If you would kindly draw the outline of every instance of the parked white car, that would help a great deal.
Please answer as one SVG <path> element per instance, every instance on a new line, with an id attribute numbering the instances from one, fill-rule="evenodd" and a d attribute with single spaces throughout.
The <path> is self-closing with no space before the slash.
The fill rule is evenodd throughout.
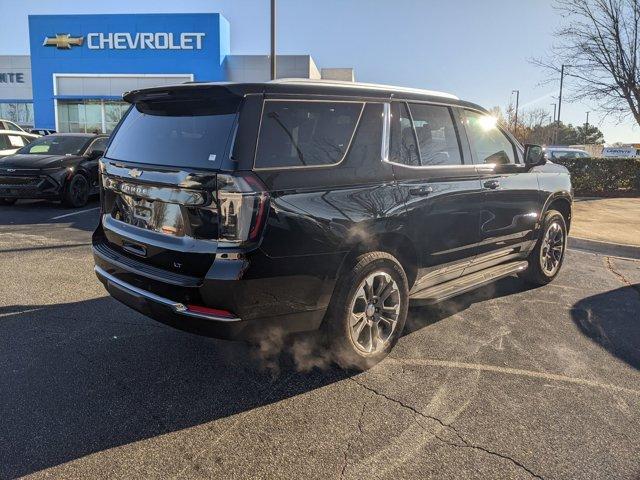
<path id="1" fill-rule="evenodd" d="M 564 147 L 546 147 L 544 150 L 546 158 L 552 162 L 557 159 L 587 158 L 591 156 L 589 153 L 584 150 L 574 148 Z"/>
<path id="2" fill-rule="evenodd" d="M 13 154 L 20 148 L 30 143 L 40 136 L 22 131 L 10 130 L 0 130 L 0 158 Z"/>
<path id="3" fill-rule="evenodd" d="M 0 130 L 8 130 L 12 131 L 28 133 L 21 127 L 15 123 L 11 121 L 3 119 L 0 119 Z"/>

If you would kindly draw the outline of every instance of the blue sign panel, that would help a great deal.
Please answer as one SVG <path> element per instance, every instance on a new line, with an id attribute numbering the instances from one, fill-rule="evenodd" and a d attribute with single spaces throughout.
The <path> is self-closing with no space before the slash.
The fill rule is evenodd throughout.
<path id="1" fill-rule="evenodd" d="M 38 128 L 55 128 L 54 100 L 55 94 L 54 74 L 120 75 L 124 74 L 191 75 L 195 81 L 219 81 L 224 79 L 224 59 L 230 53 L 229 22 L 219 14 L 128 14 L 120 15 L 29 15 L 29 24 L 35 123 Z"/>

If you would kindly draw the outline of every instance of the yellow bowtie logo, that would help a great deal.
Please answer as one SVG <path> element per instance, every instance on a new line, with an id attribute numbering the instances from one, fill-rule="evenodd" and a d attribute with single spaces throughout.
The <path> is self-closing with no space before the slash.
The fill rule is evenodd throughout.
<path id="1" fill-rule="evenodd" d="M 59 49 L 69 49 L 73 46 L 82 46 L 84 41 L 84 36 L 76 37 L 71 37 L 70 34 L 56 34 L 55 37 L 45 37 L 44 41 L 43 46 L 54 46 Z"/>

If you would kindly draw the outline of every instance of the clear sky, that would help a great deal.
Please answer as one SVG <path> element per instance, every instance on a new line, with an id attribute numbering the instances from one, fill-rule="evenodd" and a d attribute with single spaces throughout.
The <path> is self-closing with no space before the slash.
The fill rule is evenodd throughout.
<path id="1" fill-rule="evenodd" d="M 562 20 L 546 0 L 278 0 L 278 54 L 311 54 L 319 67 L 354 67 L 357 80 L 447 91 L 489 108 L 497 105 L 503 107 L 509 102 L 512 90 L 520 89 L 520 106 L 545 108 L 551 112 L 558 92 L 558 82 L 541 86 L 545 74 L 528 62 L 528 58 L 543 56 L 553 43 L 552 31 Z M 106 1 L 50 0 L 0 0 L 0 54 L 29 54 L 27 14 L 201 12 L 221 12 L 231 23 L 231 48 L 233 54 L 267 54 L 269 47 L 269 0 L 110 0 Z M 586 111 L 591 109 L 590 122 L 601 127 L 607 142 L 640 142 L 640 130 L 631 119 L 620 125 L 613 120 L 603 121 L 593 105 L 563 102 L 562 120 L 574 124 L 584 124 Z"/>

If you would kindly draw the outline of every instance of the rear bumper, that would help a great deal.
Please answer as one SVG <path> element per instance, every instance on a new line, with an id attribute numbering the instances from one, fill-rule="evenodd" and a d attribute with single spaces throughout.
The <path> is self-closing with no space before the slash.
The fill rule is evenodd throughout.
<path id="1" fill-rule="evenodd" d="M 97 264 L 94 269 L 97 276 L 112 297 L 129 307 L 155 320 L 177 329 L 204 336 L 230 340 L 245 340 L 256 341 L 265 336 L 265 330 L 272 329 L 285 333 L 289 333 L 316 330 L 320 325 L 326 312 L 326 308 L 305 311 L 248 320 L 237 317 L 232 318 L 201 314 L 188 311 L 186 305 L 133 285 L 110 273 Z M 107 266 L 102 262 L 103 267 Z"/>
<path id="2" fill-rule="evenodd" d="M 177 328 L 195 333 L 223 338 L 237 338 L 247 325 L 238 317 L 229 318 L 190 312 L 184 304 L 160 296 L 130 284 L 109 273 L 97 265 L 94 269 L 97 276 L 112 297 L 133 309 L 156 320 L 171 326 Z"/>

